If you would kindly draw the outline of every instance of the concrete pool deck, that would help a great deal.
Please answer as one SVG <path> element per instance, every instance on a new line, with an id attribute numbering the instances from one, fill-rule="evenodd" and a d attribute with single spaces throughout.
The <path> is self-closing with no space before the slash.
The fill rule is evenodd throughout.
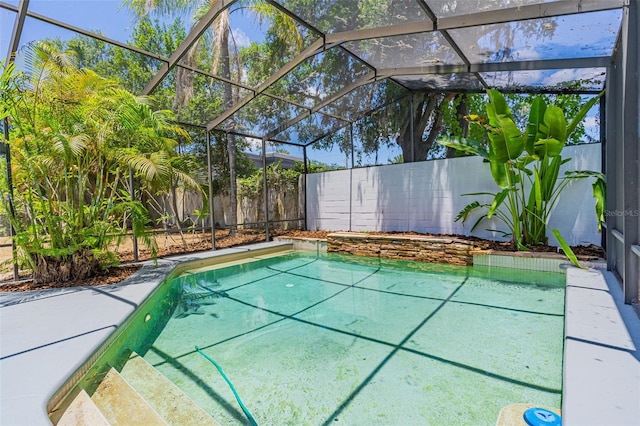
<path id="1" fill-rule="evenodd" d="M 261 243 L 255 245 L 186 255 L 160 260 L 157 267 L 148 267 L 127 281 L 117 285 L 60 289 L 0 294 L 0 425 L 50 425 L 46 407 L 49 399 L 101 344 L 135 309 L 179 262 L 286 245 L 279 243 Z M 567 272 L 566 315 L 563 408 L 564 425 L 640 425 L 640 321 L 631 307 L 623 304 L 618 282 L 610 272 L 570 268 Z"/>

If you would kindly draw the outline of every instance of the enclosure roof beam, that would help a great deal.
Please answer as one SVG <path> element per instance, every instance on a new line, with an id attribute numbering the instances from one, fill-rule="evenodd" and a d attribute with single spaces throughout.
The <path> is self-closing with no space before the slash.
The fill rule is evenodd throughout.
<path id="1" fill-rule="evenodd" d="M 441 74 L 460 73 L 497 72 L 560 69 L 589 68 L 600 68 L 608 67 L 611 63 L 611 58 L 607 56 L 605 57 L 573 58 L 567 59 L 539 60 L 496 63 L 487 63 L 464 65 L 437 65 L 418 67 L 395 68 L 379 69 L 377 73 L 377 78 L 379 79 L 396 76 L 409 75 Z"/>
<path id="2" fill-rule="evenodd" d="M 399 101 L 412 94 L 412 92 L 408 91 L 399 96 L 376 107 L 368 110 L 364 112 L 354 119 L 350 121 L 345 123 L 345 125 L 332 130 L 325 133 L 313 140 L 303 145 L 305 147 L 312 145 L 331 134 L 336 132 L 344 128 L 348 125 L 352 124 L 364 117 L 371 115 L 377 111 Z"/>
<path id="3" fill-rule="evenodd" d="M 214 132 L 219 132 L 233 135 L 241 137 L 254 139 L 259 140 L 266 139 L 266 137 L 252 134 L 245 133 L 240 131 L 230 131 L 226 132 L 222 130 L 214 129 Z M 281 144 L 285 144 L 291 146 L 300 147 L 305 145 L 293 142 L 275 139 L 268 139 L 268 142 L 271 142 Z"/>
<path id="4" fill-rule="evenodd" d="M 347 85 L 333 95 L 326 98 L 320 103 L 312 108 L 312 112 L 316 112 L 332 103 L 356 89 L 362 86 L 376 81 L 376 72 L 369 72 L 361 78 Z"/>
<path id="5" fill-rule="evenodd" d="M 269 93 L 264 92 L 263 95 L 295 106 L 301 109 L 307 110 L 312 113 L 315 112 L 313 107 L 309 107 L 304 105 L 300 103 L 286 98 L 281 96 Z M 326 116 L 340 120 L 344 120 L 344 118 L 340 116 L 334 114 L 323 112 L 319 112 Z"/>
<path id="6" fill-rule="evenodd" d="M 141 94 L 146 95 L 150 94 L 160 83 L 177 63 L 179 62 L 188 51 L 197 41 L 219 15 L 222 12 L 238 0 L 217 0 L 208 11 L 198 22 L 192 29 L 185 39 L 174 52 L 169 59 L 154 76 L 143 90 Z"/>
<path id="7" fill-rule="evenodd" d="M 223 82 L 228 84 L 242 88 L 246 90 L 253 91 L 253 88 L 240 82 L 235 82 L 228 78 L 223 77 L 210 72 L 204 71 L 196 67 L 185 65 L 187 64 L 181 64 L 176 66 L 178 68 L 182 68 L 194 72 L 203 76 L 209 77 Z M 164 59 L 166 63 L 169 60 Z"/>
<path id="8" fill-rule="evenodd" d="M 325 50 L 324 40 L 320 38 L 311 44 L 290 61 L 272 75 L 255 89 L 253 94 L 248 95 L 218 116 L 207 125 L 208 131 L 213 129 L 267 89 L 285 75 L 306 59 L 317 54 Z"/>
<path id="9" fill-rule="evenodd" d="M 438 30 L 444 30 L 511 22 L 542 18 L 546 18 L 582 13 L 618 9 L 622 8 L 622 2 L 618 0 L 594 0 L 585 2 L 584 0 L 560 0 L 555 2 L 517 6 L 463 15 L 439 18 L 436 24 Z"/>
<path id="10" fill-rule="evenodd" d="M 223 132 L 223 133 L 252 139 L 261 140 L 262 136 L 257 135 L 240 131 L 234 131 L 236 130 L 230 131 L 226 131 L 218 129 L 214 129 L 213 131 Z"/>
<path id="11" fill-rule="evenodd" d="M 266 139 L 270 139 L 274 137 L 278 134 L 284 131 L 288 128 L 296 124 L 311 115 L 311 111 L 306 111 L 280 125 L 275 129 L 267 133 L 265 136 Z"/>
<path id="12" fill-rule="evenodd" d="M 470 61 L 462 50 L 450 34 L 448 30 L 440 30 L 442 35 L 465 65 L 470 66 L 471 62 Z M 426 4 L 424 0 L 417 0 L 419 4 L 434 24 L 435 26 L 437 23 L 437 17 L 430 7 Z M 477 80 L 481 83 L 483 87 L 488 88 L 488 86 L 480 74 L 476 72 L 474 75 Z"/>
<path id="13" fill-rule="evenodd" d="M 64 29 L 78 33 L 83 35 L 121 48 L 141 55 L 167 63 L 169 63 L 169 59 L 162 56 L 104 36 L 100 34 L 77 27 L 57 20 L 31 11 L 27 11 L 26 16 Z M 200 69 L 195 67 L 189 66 L 185 64 L 181 64 L 177 66 L 207 77 L 213 78 L 217 80 L 237 86 L 247 90 L 253 91 L 252 87 L 231 80 Z M 0 7 L 17 12 L 18 8 L 0 1 Z M 10 51 L 15 52 L 18 46 Z"/>
<path id="14" fill-rule="evenodd" d="M 337 128 L 324 133 L 313 140 L 305 144 L 301 144 L 301 146 L 307 147 L 312 145 L 321 140 L 329 135 L 337 132 L 340 130 L 345 128 L 351 124 L 353 124 L 349 122 L 345 122 L 345 124 Z"/>
<path id="15" fill-rule="evenodd" d="M 308 117 L 312 114 L 317 112 L 348 123 L 348 120 L 342 117 L 322 112 L 319 112 L 319 110 L 361 86 L 375 81 L 375 72 L 371 72 L 360 79 L 342 88 L 342 89 L 313 107 L 309 110 L 293 118 L 282 124 L 275 129 L 265 135 L 265 139 L 271 139 L 288 128 Z"/>
<path id="16" fill-rule="evenodd" d="M 135 47 L 109 38 L 94 32 L 85 30 L 80 28 L 34 12 L 28 11 L 25 16 L 68 30 L 72 31 L 97 40 L 117 46 L 124 49 L 166 62 L 168 61 L 161 56 Z M 1 3 L 0 6 L 4 7 L 5 3 Z M 6 8 L 9 9 L 14 10 L 14 8 Z"/>
<path id="17" fill-rule="evenodd" d="M 304 145 L 306 147 L 312 145 L 331 134 L 346 127 L 347 124 L 352 124 L 365 117 L 369 116 L 382 109 L 411 95 L 412 95 L 412 91 L 406 91 L 397 97 L 382 104 L 370 109 L 363 112 L 359 115 L 347 123 L 346 125 L 325 133 L 313 140 Z"/>
<path id="18" fill-rule="evenodd" d="M 525 5 L 455 16 L 438 18 L 434 16 L 433 22 L 424 21 L 420 22 L 410 22 L 384 27 L 355 30 L 327 34 L 325 37 L 327 44 L 338 43 L 426 32 L 435 31 L 443 31 L 476 26 L 519 21 L 541 18 L 547 18 L 579 13 L 617 9 L 622 7 L 621 2 L 616 0 L 595 0 L 587 2 L 580 0 L 560 0 L 549 3 Z"/>
<path id="19" fill-rule="evenodd" d="M 216 127 L 254 99 L 269 87 L 309 57 L 335 46 L 351 41 L 440 30 L 446 33 L 446 30 L 474 26 L 564 15 L 603 10 L 618 9 L 622 6 L 621 2 L 609 0 L 594 0 L 583 4 L 583 0 L 559 0 L 552 3 L 548 3 L 506 8 L 457 16 L 438 18 L 432 13 L 429 15 L 432 21 L 413 22 L 378 28 L 366 29 L 326 34 L 322 38 L 317 40 L 272 75 L 255 90 L 211 121 L 207 126 L 210 131 Z M 471 64 L 467 59 L 463 65 L 439 65 L 409 68 L 398 68 L 378 70 L 376 80 L 400 75 L 440 74 L 462 72 L 476 73 L 479 78 L 479 72 L 567 68 L 604 67 L 610 62 L 610 58 L 585 58 L 544 61 L 530 61 L 511 63 L 489 64 Z M 289 11 L 289 15 L 311 28 L 316 29 Z M 274 6 L 278 3 L 268 2 Z M 450 43 L 452 37 L 447 37 Z M 305 112 L 306 117 L 311 113 Z M 278 10 L 285 10 L 281 6 Z M 456 52 L 461 53 L 459 47 Z M 481 77 L 480 81 L 485 84 Z"/>
<path id="20" fill-rule="evenodd" d="M 298 22 L 312 31 L 319 37 L 323 37 L 325 34 L 313 25 L 290 10 L 286 8 L 280 4 L 276 1 L 272 0 L 266 0 L 266 3 L 277 9 L 277 10 L 293 19 L 293 20 Z"/>
<path id="21" fill-rule="evenodd" d="M 15 55 L 18 48 L 24 24 L 25 19 L 28 12 L 29 0 L 21 0 L 16 10 L 17 14 L 12 31 L 6 58 L 6 64 L 12 63 L 15 59 Z"/>
<path id="22" fill-rule="evenodd" d="M 435 27 L 430 21 L 417 21 L 383 27 L 371 28 L 333 33 L 330 33 L 325 36 L 327 44 L 333 44 L 337 43 L 341 44 L 346 42 L 370 39 L 396 36 L 420 33 L 434 31 Z"/>

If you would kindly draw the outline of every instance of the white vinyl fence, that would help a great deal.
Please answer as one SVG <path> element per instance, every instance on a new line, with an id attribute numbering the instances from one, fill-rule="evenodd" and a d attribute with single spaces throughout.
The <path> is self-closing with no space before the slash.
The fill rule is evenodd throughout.
<path id="1" fill-rule="evenodd" d="M 463 207 L 475 200 L 486 202 L 492 200 L 491 196 L 461 196 L 466 193 L 481 192 L 496 192 L 498 188 L 490 175 L 489 166 L 478 157 L 464 157 L 413 163 L 372 167 L 312 174 L 307 176 L 307 229 L 312 230 L 390 231 L 413 231 L 426 233 L 471 235 L 498 240 L 503 239 L 500 233 L 487 230 L 493 228 L 507 230 L 502 223 L 495 221 L 485 221 L 472 234 L 470 230 L 479 214 L 474 215 L 464 225 L 454 219 Z M 550 218 L 548 233 L 550 245 L 558 245 L 550 230 L 557 228 L 570 245 L 601 244 L 601 236 L 598 231 L 590 178 L 573 182 L 566 188 Z M 563 157 L 573 159 L 564 166 L 562 170 L 584 170 L 601 171 L 601 144 L 595 144 L 565 147 Z"/>

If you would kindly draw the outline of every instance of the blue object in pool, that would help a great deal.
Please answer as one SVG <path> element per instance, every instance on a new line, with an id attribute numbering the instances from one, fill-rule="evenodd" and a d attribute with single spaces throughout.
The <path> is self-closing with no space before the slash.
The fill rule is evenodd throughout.
<path id="1" fill-rule="evenodd" d="M 557 414 L 549 410 L 541 408 L 530 408 L 525 411 L 523 416 L 526 423 L 530 426 L 558 426 L 562 425 L 561 417 Z"/>

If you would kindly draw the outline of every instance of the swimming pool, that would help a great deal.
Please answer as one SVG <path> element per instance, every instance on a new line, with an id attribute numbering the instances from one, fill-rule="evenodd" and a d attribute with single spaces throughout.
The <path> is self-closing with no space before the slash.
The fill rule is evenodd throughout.
<path id="1" fill-rule="evenodd" d="M 192 270 L 165 284 L 181 293 L 171 317 L 143 357 L 222 424 L 240 424 L 248 422 L 232 393 L 214 366 L 195 350 L 195 345 L 220 364 L 259 424 L 494 424 L 501 408 L 517 402 L 557 407 L 561 405 L 564 310 L 564 275 L 395 261 L 300 252 L 209 270 Z"/>

